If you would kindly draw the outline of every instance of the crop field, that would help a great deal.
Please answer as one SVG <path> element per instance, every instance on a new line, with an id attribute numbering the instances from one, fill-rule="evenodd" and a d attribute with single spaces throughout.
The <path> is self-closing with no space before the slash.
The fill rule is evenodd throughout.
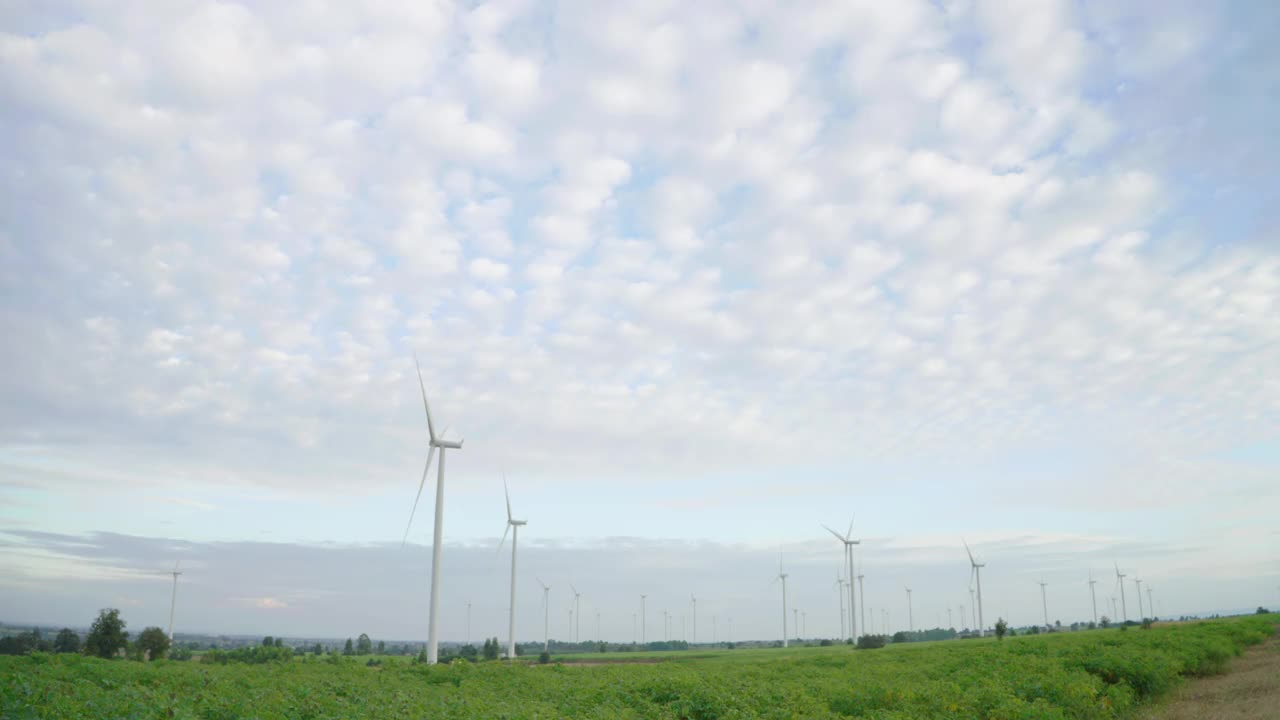
<path id="1" fill-rule="evenodd" d="M 400 660 L 371 667 L 346 659 L 311 659 L 253 665 L 163 661 L 148 663 L 59 655 L 0 657 L 0 718 L 336 719 L 341 718 L 774 718 L 1121 718 L 1177 685 L 1182 677 L 1221 673 L 1231 658 L 1271 635 L 1280 616 L 1263 615 L 1120 631 L 1116 629 L 987 640 L 910 644 L 870 650 L 835 647 L 668 655 L 659 662 L 593 665 L 462 663 L 430 667 Z"/>

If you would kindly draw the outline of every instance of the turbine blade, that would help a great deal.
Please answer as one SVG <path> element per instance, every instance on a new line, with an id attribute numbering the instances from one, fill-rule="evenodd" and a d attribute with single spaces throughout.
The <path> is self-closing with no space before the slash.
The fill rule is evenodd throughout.
<path id="1" fill-rule="evenodd" d="M 854 522 L 855 516 L 851 514 L 851 518 L 845 538 L 851 537 L 852 529 Z"/>
<path id="2" fill-rule="evenodd" d="M 509 496 L 509 491 L 507 486 L 507 482 L 505 476 L 505 472 L 503 472 L 504 490 L 504 494 L 506 499 L 506 503 L 508 522 L 512 521 L 512 514 Z"/>
<path id="3" fill-rule="evenodd" d="M 495 552 L 500 552 L 505 542 L 505 539 L 512 525 L 508 522 L 504 529 L 504 533 L 500 542 L 500 543 Z"/>
<path id="4" fill-rule="evenodd" d="M 967 541 L 962 540 L 972 565 L 976 565 L 976 561 L 975 561 L 973 556 L 971 550 L 967 544 Z"/>
<path id="5" fill-rule="evenodd" d="M 414 358 L 418 377 L 428 424 L 429 435 L 433 443 L 437 440 L 427 398 L 425 390 L 425 385 L 422 378 L 419 362 L 415 351 Z"/>
<path id="6" fill-rule="evenodd" d="M 411 527 L 413 518 L 416 513 L 416 507 L 419 501 L 425 482 L 425 481 L 433 460 L 436 448 L 433 444 L 429 449 L 429 454 L 424 469 L 417 494 L 412 508 L 411 513 L 402 541 L 402 549 L 407 541 L 407 536 Z"/>
<path id="7" fill-rule="evenodd" d="M 843 542 L 846 541 L 846 537 L 842 536 L 834 530 L 824 524 L 821 526 L 829 532 L 839 540 Z"/>

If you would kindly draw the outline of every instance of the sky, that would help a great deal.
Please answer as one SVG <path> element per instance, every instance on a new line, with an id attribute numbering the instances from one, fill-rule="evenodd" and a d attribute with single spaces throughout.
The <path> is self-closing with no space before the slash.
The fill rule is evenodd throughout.
<path id="1" fill-rule="evenodd" d="M 446 460 L 441 638 L 505 636 L 510 553 L 502 548 L 504 474 L 519 518 L 518 638 L 540 639 L 546 580 L 553 637 L 569 638 L 570 583 L 582 593 L 581 636 L 630 641 L 645 592 L 647 638 L 660 637 L 664 609 L 691 627 L 696 594 L 699 640 L 781 637 L 780 560 L 809 636 L 838 636 L 841 547 L 821 525 L 854 529 L 867 609 L 902 629 L 911 585 L 914 625 L 936 625 L 970 602 L 966 539 L 983 562 L 984 621 L 1039 622 L 1043 579 L 1051 621 L 1091 619 L 1088 577 L 1097 577 L 1099 611 L 1117 591 L 1114 568 L 1145 582 L 1161 616 L 1280 603 L 1280 139 L 1280 9 L 1267 3 L 1127 2 L 589 2 L 113 3 L 14 1 L 0 8 L 0 621 L 86 626 L 100 607 L 119 607 L 131 629 L 167 624 L 173 563 L 182 561 L 177 631 L 423 640 L 426 630 L 435 470 L 402 546 L 428 446 L 413 356 L 417 353 L 437 424 L 465 443 Z"/>

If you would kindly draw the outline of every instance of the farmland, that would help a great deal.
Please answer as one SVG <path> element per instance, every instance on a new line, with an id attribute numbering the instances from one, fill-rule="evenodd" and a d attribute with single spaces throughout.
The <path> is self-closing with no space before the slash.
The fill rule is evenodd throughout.
<path id="1" fill-rule="evenodd" d="M 1105 718 L 1130 716 L 1133 710 L 1174 688 L 1182 677 L 1222 673 L 1231 657 L 1270 636 L 1280 616 L 1266 615 L 1124 630 L 1105 630 L 986 640 L 922 643 L 859 651 L 844 646 L 782 650 L 731 651 L 667 657 L 660 662 L 588 666 L 485 663 L 427 666 L 390 658 L 373 668 L 346 658 L 310 659 L 254 665 L 162 661 L 147 663 L 42 654 L 0 658 L 0 716 L 7 718 L 178 718 L 226 720 L 237 718 L 699 718 Z"/>

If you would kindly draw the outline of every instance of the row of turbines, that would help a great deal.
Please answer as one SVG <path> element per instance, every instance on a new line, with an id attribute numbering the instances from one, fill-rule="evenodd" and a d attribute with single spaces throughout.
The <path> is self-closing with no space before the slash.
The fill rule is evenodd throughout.
<path id="1" fill-rule="evenodd" d="M 438 661 L 438 617 L 441 583 L 445 465 L 446 450 L 461 450 L 464 441 L 445 438 L 449 429 L 437 434 L 419 364 L 414 356 L 426 416 L 429 439 L 429 451 L 402 542 L 404 548 L 433 461 L 439 451 L 435 503 L 427 655 L 429 664 Z M 843 535 L 827 525 L 821 525 L 843 546 L 842 575 L 838 571 L 836 581 L 840 594 L 841 637 L 857 640 L 860 622 L 864 634 L 869 634 L 862 573 L 855 572 L 854 551 L 862 540 L 853 538 L 853 519 Z M 518 534 L 527 521 L 515 518 L 512 511 L 509 490 L 504 476 L 507 522 L 498 550 L 504 545 L 507 534 L 512 534 L 511 571 L 507 657 L 515 658 L 515 632 Z M 986 635 L 980 571 L 987 565 L 978 561 L 965 541 L 964 545 L 970 564 L 970 607 L 978 635 Z M 782 643 L 785 648 L 789 641 L 786 572 L 779 558 L 779 572 L 772 582 L 782 584 Z M 1127 622 L 1127 602 L 1123 582 L 1126 577 L 1117 564 L 1115 568 L 1116 587 L 1119 591 L 1119 609 L 1114 595 L 1110 598 L 1113 618 L 1118 614 Z M 581 593 L 571 584 L 574 600 L 569 610 L 571 633 L 575 640 L 580 639 Z M 179 561 L 168 574 L 173 580 L 168 635 L 173 639 L 178 578 L 182 575 Z M 544 650 L 549 644 L 549 595 L 551 588 L 539 578 L 544 604 Z M 647 594 L 641 594 L 638 630 L 640 643 L 647 643 Z M 802 632 L 806 612 L 798 608 L 791 608 L 792 629 Z M 907 596 L 908 629 L 914 631 L 914 613 L 910 586 L 904 588 Z M 1090 573 L 1089 584 L 1095 624 L 1098 620 L 1095 580 Z M 1049 625 L 1046 588 L 1048 584 L 1041 579 L 1040 583 L 1045 624 Z M 697 597 L 691 593 L 694 642 L 697 638 Z M 664 639 L 670 638 L 673 615 L 664 609 Z M 1142 613 L 1142 580 L 1135 577 L 1140 617 Z M 882 629 L 887 633 L 889 628 L 889 610 L 881 608 Z M 1152 606 L 1152 588 L 1147 585 L 1148 605 Z M 960 617 L 964 620 L 966 607 L 960 604 Z M 713 638 L 716 634 L 717 618 L 713 616 Z M 468 603 L 468 637 L 470 633 L 470 607 Z M 729 617 L 729 632 L 731 637 L 733 620 Z M 856 579 L 858 593 L 855 601 L 854 584 Z M 597 611 L 597 638 L 599 634 L 599 615 Z M 633 613 L 633 635 L 637 619 Z M 951 620 L 951 611 L 948 607 L 948 625 Z"/>
<path id="2" fill-rule="evenodd" d="M 418 359 L 414 358 L 426 416 L 429 441 L 429 451 L 402 544 L 406 542 L 434 457 L 439 450 L 435 504 L 427 656 L 429 664 L 438 661 L 438 617 L 441 582 L 445 465 L 446 450 L 461 450 L 464 441 L 446 438 L 447 430 L 437 435 Z M 863 574 L 855 573 L 854 550 L 862 540 L 853 538 L 853 519 L 844 534 L 823 525 L 842 545 L 845 576 L 836 575 L 841 592 L 840 605 L 842 636 L 857 639 L 860 619 L 864 633 L 868 630 L 863 592 Z M 510 593 L 507 656 L 515 658 L 515 631 L 518 533 L 528 521 L 516 519 L 512 512 L 509 493 L 504 476 L 507 522 L 498 549 L 502 548 L 508 532 L 512 535 Z M 981 576 L 985 563 L 979 562 L 965 541 L 964 545 L 970 564 L 970 606 L 979 635 L 985 635 Z M 788 576 L 780 562 L 775 581 L 782 585 L 782 634 L 784 647 L 789 642 L 786 582 Z M 581 594 L 571 585 L 575 601 L 569 611 L 574 638 L 580 638 Z M 549 641 L 549 600 L 550 586 L 538 579 L 544 594 L 544 649 Z M 1126 576 L 1116 565 L 1116 586 L 1120 592 L 1120 610 L 1124 621 L 1128 620 L 1123 581 Z M 647 594 L 640 596 L 639 634 L 641 642 L 646 642 L 647 611 L 645 606 Z M 906 587 L 909 630 L 915 630 L 910 588 Z M 1049 624 L 1047 605 L 1046 582 L 1040 581 L 1045 624 Z M 1098 621 L 1096 605 L 1095 581 L 1090 574 L 1089 585 L 1093 598 L 1094 622 Z M 801 610 L 792 607 L 793 627 L 799 631 Z M 670 615 L 664 609 L 664 634 L 669 637 Z M 691 595 L 694 612 L 694 637 L 696 642 L 696 596 Z M 882 608 L 885 629 L 888 630 L 888 610 Z M 1141 580 L 1135 579 L 1141 607 Z M 857 601 L 853 590 L 854 579 L 858 584 Z M 965 609 L 961 604 L 960 611 L 963 620 Z M 1152 590 L 1147 587 L 1149 601 Z M 175 598 L 177 576 L 175 567 Z"/>

